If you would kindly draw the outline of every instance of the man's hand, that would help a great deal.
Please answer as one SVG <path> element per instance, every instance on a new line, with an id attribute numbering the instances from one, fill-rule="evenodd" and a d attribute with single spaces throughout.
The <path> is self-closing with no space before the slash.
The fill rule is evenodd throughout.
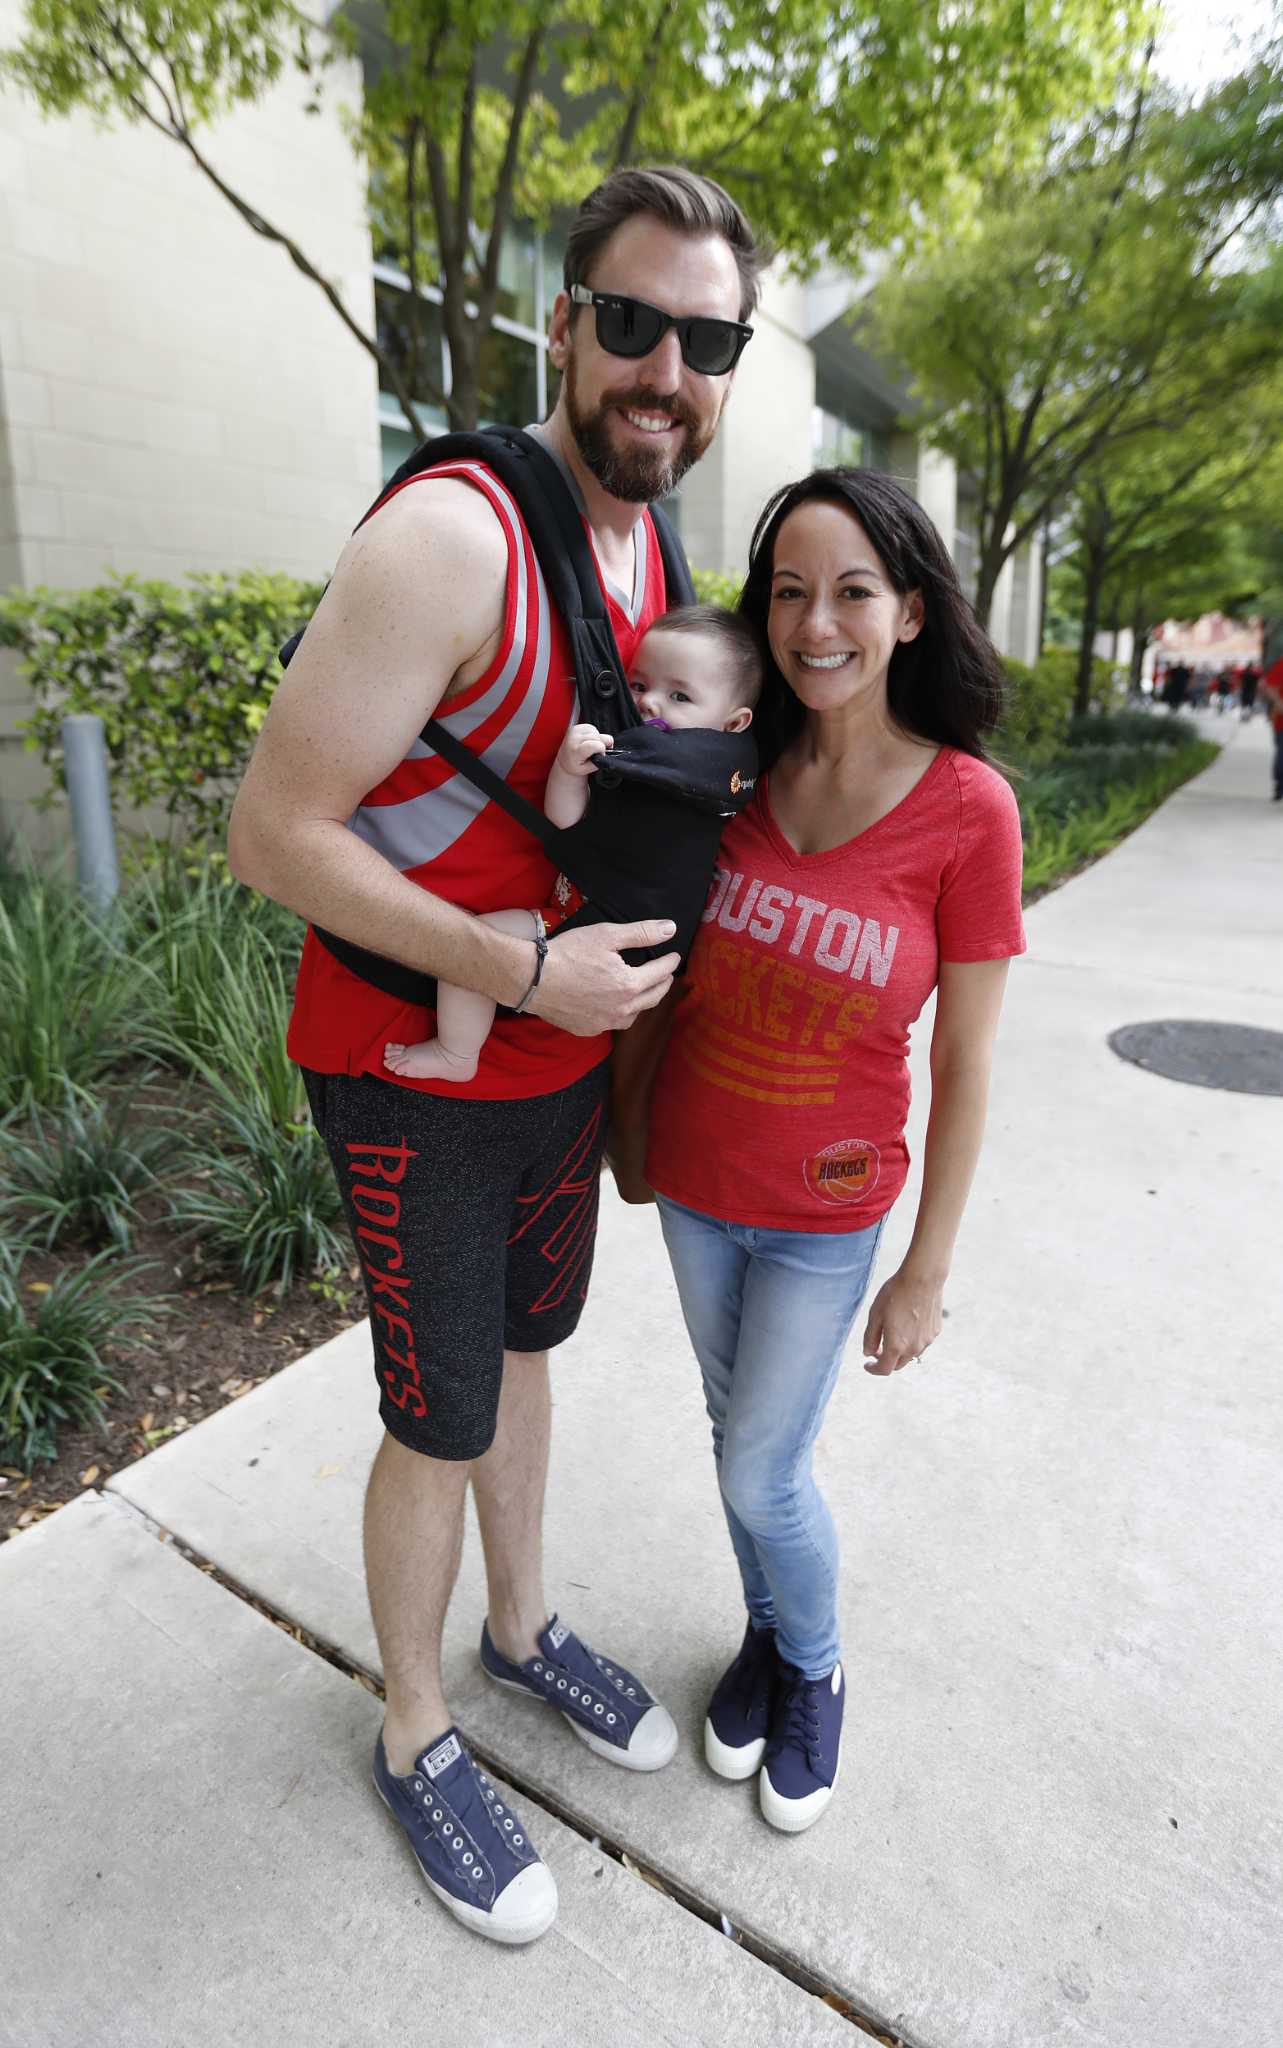
<path id="1" fill-rule="evenodd" d="M 608 1030 L 625 1030 L 640 1013 L 663 1002 L 682 957 L 675 951 L 636 968 L 620 958 L 625 950 L 648 948 L 672 938 L 676 926 L 670 921 L 650 920 L 629 924 L 604 924 L 571 930 L 555 938 L 550 945 L 539 987 L 527 1011 L 573 1034 L 589 1036 Z"/>
<path id="2" fill-rule="evenodd" d="M 943 1280 L 916 1276 L 904 1265 L 881 1288 L 874 1301 L 863 1337 L 864 1369 L 873 1375 L 886 1376 L 919 1358 L 939 1334 L 942 1327 Z"/>
<path id="3" fill-rule="evenodd" d="M 591 723 L 571 725 L 563 741 L 557 757 L 556 766 L 567 775 L 585 777 L 594 772 L 597 757 L 613 748 L 613 736 L 603 733 Z"/>

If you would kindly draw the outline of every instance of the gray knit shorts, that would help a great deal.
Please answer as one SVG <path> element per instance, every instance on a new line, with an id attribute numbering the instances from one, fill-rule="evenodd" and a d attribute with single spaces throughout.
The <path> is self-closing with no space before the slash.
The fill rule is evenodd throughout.
<path id="1" fill-rule="evenodd" d="M 368 1294 L 382 1421 L 396 1441 L 427 1456 L 465 1461 L 482 1455 L 494 1438 L 505 1348 L 519 1352 L 548 1350 L 572 1335 L 582 1311 L 592 1266 L 605 1129 L 606 1061 L 580 1080 L 553 1094 L 510 1101 L 482 1101 L 432 1095 L 379 1077 L 302 1071 L 314 1119 L 330 1153 Z"/>

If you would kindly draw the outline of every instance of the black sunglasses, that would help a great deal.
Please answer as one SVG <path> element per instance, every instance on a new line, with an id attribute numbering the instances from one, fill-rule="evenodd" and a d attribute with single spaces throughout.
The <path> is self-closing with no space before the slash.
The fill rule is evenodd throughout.
<path id="1" fill-rule="evenodd" d="M 670 328 L 677 331 L 682 358 L 688 368 L 705 375 L 724 375 L 733 369 L 754 331 L 747 324 L 700 316 L 676 317 L 646 302 L 621 295 L 594 291 L 577 283 L 568 289 L 573 304 L 596 308 L 596 340 L 605 351 L 621 357 L 640 358 L 650 354 Z"/>

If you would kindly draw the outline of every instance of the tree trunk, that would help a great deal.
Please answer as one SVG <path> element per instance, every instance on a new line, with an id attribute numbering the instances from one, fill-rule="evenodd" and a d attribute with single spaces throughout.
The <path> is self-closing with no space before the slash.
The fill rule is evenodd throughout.
<path id="1" fill-rule="evenodd" d="M 1049 568 L 1048 561 L 1051 533 L 1050 514 L 1042 527 L 1042 545 L 1039 566 L 1040 580 L 1038 629 L 1036 659 L 1040 661 L 1044 653 L 1049 594 Z"/>
<path id="2" fill-rule="evenodd" d="M 1084 582 L 1084 600 L 1073 711 L 1074 716 L 1085 716 L 1090 707 L 1094 643 L 1099 623 L 1101 598 L 1105 569 L 1103 553 L 1089 549 L 1086 560 Z"/>
<path id="3" fill-rule="evenodd" d="M 974 605 L 977 621 L 984 630 L 988 631 L 996 585 L 1005 563 L 1006 556 L 1001 541 L 995 543 L 991 539 L 984 547 L 978 567 L 976 595 Z"/>
<path id="4" fill-rule="evenodd" d="M 1145 615 L 1143 597 L 1138 595 L 1133 605 L 1132 616 L 1132 651 L 1128 687 L 1129 695 L 1140 695 L 1144 656 L 1150 635 L 1144 623 Z"/>

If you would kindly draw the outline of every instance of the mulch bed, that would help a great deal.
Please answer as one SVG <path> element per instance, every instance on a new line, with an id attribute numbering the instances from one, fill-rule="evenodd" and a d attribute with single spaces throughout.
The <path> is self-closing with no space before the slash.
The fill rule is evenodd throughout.
<path id="1" fill-rule="evenodd" d="M 25 1480 L 14 1466 L 0 1467 L 0 1540 L 19 1534 L 89 1487 L 100 1487 L 117 1471 L 235 1399 L 360 1318 L 366 1312 L 361 1288 L 352 1281 L 349 1301 L 326 1300 L 303 1283 L 281 1298 L 268 1294 L 255 1301 L 233 1293 L 225 1280 L 198 1277 L 176 1246 L 173 1234 L 154 1228 L 139 1231 L 134 1250 L 155 1263 L 139 1283 L 172 1310 L 147 1340 L 131 1340 L 128 1347 L 109 1351 L 105 1363 L 124 1391 L 109 1395 L 101 1425 L 58 1432 L 58 1456 Z M 40 1288 L 79 1259 L 31 1253 L 22 1264 L 22 1286 Z"/>
<path id="2" fill-rule="evenodd" d="M 254 1300 L 236 1292 L 225 1278 L 201 1264 L 199 1245 L 162 1223 L 163 1199 L 142 1203 L 143 1221 L 135 1231 L 130 1255 L 147 1261 L 147 1269 L 123 1292 L 141 1292 L 163 1304 L 168 1312 L 146 1336 L 132 1336 L 105 1352 L 104 1365 L 122 1389 L 107 1396 L 103 1422 L 86 1428 L 57 1430 L 57 1455 L 26 1479 L 15 1466 L 0 1464 L 0 1541 L 17 1536 L 89 1487 L 100 1487 L 116 1472 L 187 1429 L 360 1319 L 367 1311 L 356 1263 L 323 1294 L 304 1278 L 282 1297 L 269 1290 Z M 34 1295 L 89 1259 L 87 1248 L 59 1248 L 52 1252 L 29 1251 L 22 1262 L 20 1286 Z M 136 1092 L 140 1121 L 164 1118 L 171 1105 L 198 1103 L 201 1089 L 166 1077 L 152 1080 Z"/>

